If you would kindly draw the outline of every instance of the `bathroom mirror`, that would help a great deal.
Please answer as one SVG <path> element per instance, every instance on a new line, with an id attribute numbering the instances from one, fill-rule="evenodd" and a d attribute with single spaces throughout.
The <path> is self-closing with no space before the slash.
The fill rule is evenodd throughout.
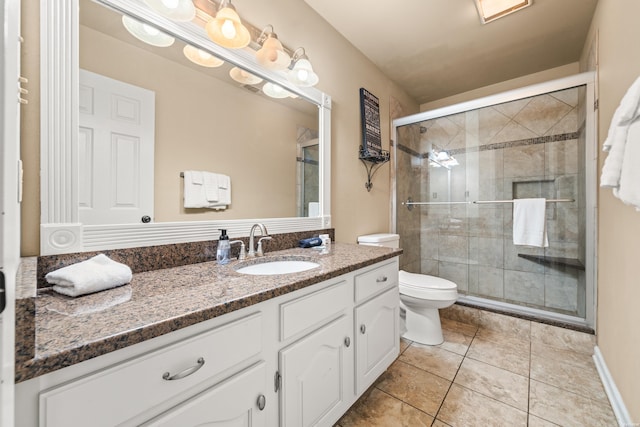
<path id="1" fill-rule="evenodd" d="M 110 8 L 88 1 L 41 1 L 43 98 L 42 175 L 41 255 L 48 254 L 215 239 L 217 228 L 228 228 L 231 236 L 244 236 L 254 222 L 264 222 L 272 233 L 330 227 L 329 187 L 330 129 L 330 97 L 313 88 L 299 88 L 288 82 L 284 73 L 264 70 L 256 64 L 252 49 L 231 51 L 216 45 L 207 38 L 200 22 L 181 23 L 170 21 L 150 11 L 143 2 L 116 0 L 99 1 Z M 86 163 L 86 150 L 78 149 L 78 125 L 82 126 L 82 115 L 77 112 L 86 96 L 85 86 L 78 87 L 82 72 L 79 68 L 155 92 L 155 204 L 154 221 L 113 223 L 85 220 L 79 207 L 86 196 L 83 186 L 86 180 L 77 179 Z M 182 205 L 182 179 L 179 173 L 184 170 L 206 170 L 230 175 L 233 187 L 232 203 L 227 210 L 185 209 Z M 171 48 L 148 47 L 130 36 L 121 24 L 123 13 L 161 29 L 177 39 Z M 239 67 L 263 79 L 286 88 L 292 95 L 281 103 L 261 95 L 260 85 L 241 85 L 229 79 L 229 69 Z M 224 60 L 224 66 L 210 70 L 188 62 L 181 53 L 185 43 L 206 51 Z M 152 68 L 145 70 L 126 69 L 138 56 L 145 56 Z M 304 193 L 304 182 L 312 183 L 311 196 Z M 176 82 L 173 86 L 182 90 L 167 91 L 168 82 Z M 314 158 L 307 158 L 305 153 L 313 153 Z M 171 73 L 168 77 L 159 70 Z"/>

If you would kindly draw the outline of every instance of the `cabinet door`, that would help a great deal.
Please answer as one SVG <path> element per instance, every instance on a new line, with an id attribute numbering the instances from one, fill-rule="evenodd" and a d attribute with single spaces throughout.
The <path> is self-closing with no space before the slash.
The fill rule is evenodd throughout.
<path id="1" fill-rule="evenodd" d="M 264 395 L 266 388 L 266 367 L 264 362 L 261 362 L 201 393 L 163 414 L 144 424 L 142 426 L 167 427 L 266 427 L 265 408 L 267 404 L 272 404 L 276 402 L 266 402 Z"/>
<path id="2" fill-rule="evenodd" d="M 399 352 L 399 297 L 398 288 L 394 287 L 383 294 L 356 308 L 355 314 L 356 338 L 356 383 L 358 395 L 364 392 L 375 380 L 396 358 Z"/>
<path id="3" fill-rule="evenodd" d="M 346 409 L 353 392 L 353 357 L 351 341 L 352 323 L 350 317 L 344 315 L 339 318 L 281 351 L 279 363 L 282 377 L 281 402 L 281 427 L 299 427 L 333 425 Z"/>

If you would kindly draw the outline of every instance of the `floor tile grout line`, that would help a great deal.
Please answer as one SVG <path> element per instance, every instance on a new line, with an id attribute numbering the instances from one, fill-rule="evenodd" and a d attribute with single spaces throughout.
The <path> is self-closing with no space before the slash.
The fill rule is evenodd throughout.
<path id="1" fill-rule="evenodd" d="M 471 342 L 467 348 L 465 355 L 461 356 L 463 357 L 457 369 L 455 374 L 452 379 L 446 392 L 443 397 L 442 401 L 441 401 L 435 416 L 433 420 L 438 419 L 438 416 L 446 399 L 449 394 L 454 383 L 456 377 L 465 359 L 471 345 L 477 334 L 478 329 L 476 327 L 476 333 L 475 331 L 473 338 L 472 336 Z"/>
<path id="2" fill-rule="evenodd" d="M 419 408 L 408 402 L 403 399 L 401 399 L 382 389 L 380 389 L 376 384 L 375 389 L 394 399 L 399 401 L 431 417 L 435 420 L 435 416 Z"/>

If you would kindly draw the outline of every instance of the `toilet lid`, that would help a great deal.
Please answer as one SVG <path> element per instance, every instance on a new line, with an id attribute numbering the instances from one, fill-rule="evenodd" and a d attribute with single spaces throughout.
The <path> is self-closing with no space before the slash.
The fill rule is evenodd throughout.
<path id="1" fill-rule="evenodd" d="M 406 272 L 407 271 L 399 270 L 399 283 L 406 287 L 420 288 L 439 289 L 444 290 L 457 289 L 457 285 L 455 283 L 445 279 L 433 276 Z"/>

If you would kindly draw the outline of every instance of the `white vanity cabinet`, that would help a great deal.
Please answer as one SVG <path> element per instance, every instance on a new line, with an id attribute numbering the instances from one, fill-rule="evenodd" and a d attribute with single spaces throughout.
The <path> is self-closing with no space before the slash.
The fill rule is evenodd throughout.
<path id="1" fill-rule="evenodd" d="M 281 378 L 281 403 L 280 426 L 287 427 L 331 426 L 348 408 L 352 401 L 353 355 L 351 341 L 352 320 L 349 316 L 344 315 L 281 351 L 279 359 Z"/>
<path id="2" fill-rule="evenodd" d="M 394 258 L 337 277 L 111 353 L 17 384 L 17 425 L 29 427 L 194 426 L 225 426 L 280 427 L 333 426 L 355 401 L 397 357 L 399 349 L 398 259 Z"/>
<path id="3" fill-rule="evenodd" d="M 355 276 L 355 294 L 356 304 L 354 319 L 355 337 L 356 394 L 361 395 L 396 358 L 399 352 L 399 305 L 398 266 L 397 259 L 371 268 Z"/>
<path id="4" fill-rule="evenodd" d="M 352 337 L 353 319 L 351 313 L 353 289 L 352 280 L 342 280 L 309 294 L 280 304 L 280 339 L 285 347 L 279 351 L 277 380 L 280 394 L 280 427 L 301 427 L 321 425 L 332 425 L 349 406 L 353 392 L 353 364 Z"/>

